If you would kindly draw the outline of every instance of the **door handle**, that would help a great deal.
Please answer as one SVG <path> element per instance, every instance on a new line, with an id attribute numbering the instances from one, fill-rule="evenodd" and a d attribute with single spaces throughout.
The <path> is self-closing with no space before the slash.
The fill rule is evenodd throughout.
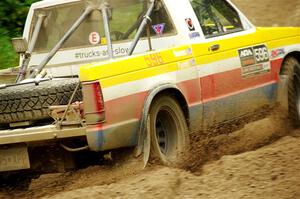
<path id="1" fill-rule="evenodd" d="M 220 45 L 218 44 L 214 44 L 216 45 L 213 45 L 209 47 L 209 51 L 216 51 L 220 49 Z"/>

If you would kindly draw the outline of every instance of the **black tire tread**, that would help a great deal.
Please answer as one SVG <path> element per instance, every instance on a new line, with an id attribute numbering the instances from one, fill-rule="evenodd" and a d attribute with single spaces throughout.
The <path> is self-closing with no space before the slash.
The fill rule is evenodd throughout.
<path id="1" fill-rule="evenodd" d="M 153 111 L 158 109 L 164 104 L 170 107 L 175 115 L 177 115 L 179 121 L 177 122 L 181 123 L 183 129 L 184 129 L 178 136 L 177 155 L 176 159 L 172 160 L 169 159 L 161 153 L 155 141 L 154 137 L 155 135 L 152 130 L 150 130 L 151 142 L 151 147 L 150 154 L 151 158 L 157 161 L 161 164 L 171 166 L 177 167 L 181 167 L 184 165 L 184 161 L 185 161 L 184 157 L 186 157 L 189 147 L 190 142 L 189 137 L 188 129 L 186 119 L 182 110 L 182 109 L 179 104 L 173 97 L 166 95 L 162 94 L 155 99 L 154 100 L 151 106 L 150 112 L 149 113 L 151 118 L 151 114 L 153 117 Z M 150 123 L 152 123 L 152 118 L 151 120 L 150 118 Z"/>
<path id="2" fill-rule="evenodd" d="M 299 100 L 296 92 L 295 85 L 295 75 L 296 75 L 300 76 L 300 65 L 297 59 L 293 57 L 290 57 L 286 58 L 283 64 L 283 70 L 282 72 L 283 74 L 288 76 L 288 106 L 289 116 L 295 126 L 299 126 L 300 119 L 299 112 L 297 105 L 297 100 Z"/>
<path id="3" fill-rule="evenodd" d="M 68 79 L 62 79 L 52 80 L 41 82 L 37 85 L 33 84 L 35 83 L 14 86 L 5 88 L 0 90 L 0 124 L 5 124 L 17 122 L 28 121 L 33 121 L 50 118 L 48 106 L 59 105 L 64 105 L 68 104 L 69 100 L 79 81 L 77 78 L 70 78 Z M 81 88 L 76 93 L 73 102 L 82 100 Z"/>

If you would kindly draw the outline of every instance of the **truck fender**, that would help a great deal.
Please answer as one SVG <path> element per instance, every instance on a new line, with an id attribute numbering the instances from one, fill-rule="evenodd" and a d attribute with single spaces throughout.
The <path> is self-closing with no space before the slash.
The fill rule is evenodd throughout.
<path id="1" fill-rule="evenodd" d="M 144 151 L 144 163 L 146 164 L 145 160 L 146 161 L 148 161 L 150 153 L 150 146 L 149 135 L 146 135 L 147 131 L 148 113 L 150 109 L 152 102 L 157 95 L 163 91 L 169 89 L 174 89 L 182 93 L 181 91 L 176 85 L 167 83 L 166 84 L 162 84 L 157 86 L 151 90 L 150 91 L 145 101 L 141 120 L 138 132 L 137 133 L 137 145 L 135 151 L 135 157 L 136 157 L 140 156 Z M 144 146 L 144 143 L 147 143 L 148 146 Z M 144 140 L 147 139 L 149 140 Z"/>

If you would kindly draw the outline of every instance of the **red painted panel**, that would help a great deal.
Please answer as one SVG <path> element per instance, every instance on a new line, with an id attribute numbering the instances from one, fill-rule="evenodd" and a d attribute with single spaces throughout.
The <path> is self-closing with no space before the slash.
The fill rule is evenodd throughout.
<path id="1" fill-rule="evenodd" d="M 216 98 L 220 98 L 242 92 L 248 90 L 254 89 L 263 85 L 278 81 L 278 75 L 282 61 L 282 59 L 280 60 L 272 61 L 271 68 L 272 66 L 272 72 L 267 74 L 259 75 L 249 78 L 242 78 L 240 69 L 229 71 L 222 73 L 217 74 L 204 77 L 200 79 L 195 79 L 182 82 L 177 85 L 185 96 L 189 105 L 198 104 L 207 102 Z M 131 119 L 140 119 L 142 113 L 145 100 L 148 94 L 148 91 L 143 92 L 127 96 L 105 102 L 106 116 L 106 122 L 103 127 L 104 128 L 110 125 L 130 120 Z M 201 83 L 201 90 L 199 82 Z"/>
<path id="2" fill-rule="evenodd" d="M 144 102 L 148 93 L 149 92 L 141 92 L 143 93 L 139 93 L 123 97 L 109 101 L 108 100 L 105 104 L 106 114 L 106 125 L 122 122 L 132 119 L 140 119 L 141 117 L 142 112 L 144 104 Z"/>
<path id="3" fill-rule="evenodd" d="M 271 72 L 269 73 L 254 76 L 246 78 L 242 77 L 240 68 L 234 70 L 207 76 L 200 79 L 200 81 L 202 88 L 202 101 L 205 102 L 209 101 L 215 98 L 219 98 L 221 97 L 251 89 L 261 85 L 264 85 L 269 83 L 278 81 L 278 76 L 280 68 L 282 63 L 282 59 L 271 62 Z"/>
<path id="4" fill-rule="evenodd" d="M 186 98 L 187 102 L 189 105 L 199 103 L 201 102 L 201 92 L 200 88 L 199 81 L 198 79 L 192 79 L 194 80 L 190 80 L 182 82 L 177 85 L 180 90 L 181 90 L 183 94 Z"/>

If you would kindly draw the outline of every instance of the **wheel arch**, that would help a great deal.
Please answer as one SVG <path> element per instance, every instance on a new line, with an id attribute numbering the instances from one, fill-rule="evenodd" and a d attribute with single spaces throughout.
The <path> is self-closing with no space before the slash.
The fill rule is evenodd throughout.
<path id="1" fill-rule="evenodd" d="M 166 95 L 170 96 L 176 100 L 179 104 L 184 114 L 186 122 L 187 122 L 187 124 L 188 128 L 190 124 L 189 123 L 190 117 L 189 112 L 188 105 L 187 101 L 182 93 L 179 89 L 175 88 L 167 88 L 163 90 L 162 90 L 156 94 L 154 98 L 152 99 L 151 104 L 155 99 L 160 97 L 162 95 Z"/>
<path id="2" fill-rule="evenodd" d="M 145 101 L 140 124 L 137 137 L 138 137 L 137 150 L 137 155 L 141 154 L 142 151 L 143 139 L 146 127 L 147 119 L 149 110 L 150 110 L 152 103 L 155 99 L 162 95 L 168 95 L 174 98 L 179 104 L 184 114 L 188 128 L 190 125 L 190 115 L 187 101 L 184 95 L 180 89 L 175 85 L 171 84 L 164 84 L 156 87 L 151 90 L 148 95 Z"/>

